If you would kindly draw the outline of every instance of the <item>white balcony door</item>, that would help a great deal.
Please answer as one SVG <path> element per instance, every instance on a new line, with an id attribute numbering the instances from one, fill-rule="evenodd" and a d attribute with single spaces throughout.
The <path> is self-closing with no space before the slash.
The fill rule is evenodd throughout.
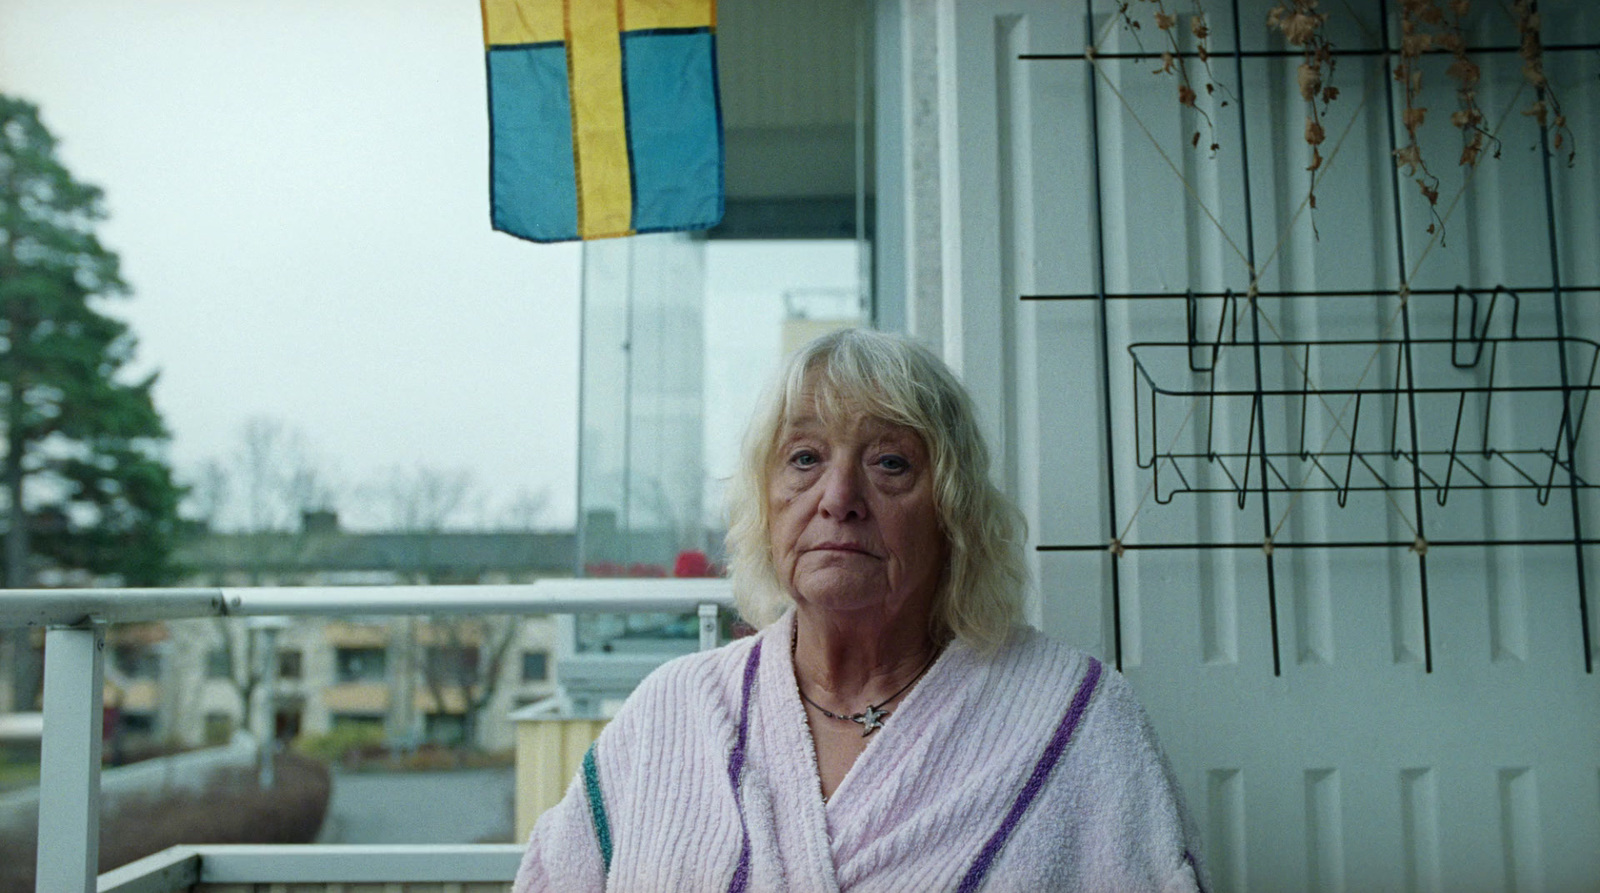
<path id="1" fill-rule="evenodd" d="M 1578 573 L 1585 568 L 1590 651 L 1600 650 L 1600 548 L 1570 542 L 1600 537 L 1597 491 L 1567 487 L 1569 467 L 1591 482 L 1600 475 L 1600 418 L 1589 419 L 1571 458 L 1561 423 L 1563 360 L 1576 408 L 1592 341 L 1600 341 L 1600 291 L 1566 294 L 1558 321 L 1551 284 L 1600 287 L 1600 102 L 1594 53 L 1547 57 L 1551 83 L 1564 90 L 1577 163 L 1552 165 L 1552 209 L 1517 55 L 1484 53 L 1478 99 L 1502 143 L 1463 192 L 1453 90 L 1440 65 L 1428 69 L 1423 150 L 1440 179 L 1444 242 L 1413 179 L 1391 182 L 1390 77 L 1380 57 L 1340 56 L 1314 216 L 1303 206 L 1310 178 L 1295 60 L 1252 58 L 1212 57 L 1210 75 L 1189 60 L 1196 110 L 1178 103 L 1178 80 L 1155 62 L 1103 58 L 1139 48 L 1106 0 L 1089 20 L 1083 3 L 947 0 L 939 6 L 947 254 L 946 347 L 975 386 L 1038 545 L 1276 543 L 1544 541 L 1557 545 L 1405 548 L 1183 548 L 1037 552 L 1038 617 L 1048 631 L 1120 664 L 1141 695 L 1182 778 L 1217 890 L 1600 890 L 1600 677 L 1586 665 Z M 1197 337 L 1224 345 L 1189 361 L 1184 300 L 1022 300 L 1020 296 L 1249 291 L 1265 292 L 1371 292 L 1369 297 L 1277 298 L 1195 301 Z M 1336 47 L 1377 46 L 1382 25 L 1378 3 L 1323 4 Z M 1600 16 L 1589 4 L 1546 3 L 1545 41 L 1596 40 Z M 1474 15 L 1472 42 L 1515 46 L 1518 35 L 1498 4 Z M 1479 342 L 1427 343 L 1463 330 L 1455 286 L 1479 289 Z M 1265 30 L 1267 2 L 1246 2 L 1240 21 L 1246 48 L 1282 48 Z M 1213 54 L 1234 46 L 1232 6 L 1205 0 Z M 1180 345 L 1138 349 L 1161 393 L 1153 426 L 1128 347 L 1139 342 Z M 1550 490 L 1462 488 L 1474 473 L 1492 485 L 1519 483 L 1518 468 L 1555 481 Z M 1144 49 L 1164 46 L 1146 3 L 1135 2 Z M 1193 49 L 1192 3 L 1171 4 L 1184 48 Z M 1022 53 L 1079 54 L 1094 44 L 1101 60 L 1018 60 Z M 1322 396 L 1251 398 L 1259 370 L 1262 391 L 1317 390 Z M 1416 443 L 1422 473 L 1384 449 L 1388 438 L 1405 454 Z M 1377 393 L 1407 382 L 1399 362 L 1410 349 L 1412 394 Z M 1509 285 L 1494 314 L 1483 327 L 1493 285 Z M 1484 454 L 1484 446 L 1529 452 L 1517 462 Z M 1461 461 L 1420 455 L 1457 444 Z M 1327 492 L 1350 466 L 1351 492 Z M 1488 384 L 1525 390 L 1484 397 Z M 1382 478 L 1401 490 L 1360 490 Z M 1357 417 L 1350 392 L 1367 390 Z"/>

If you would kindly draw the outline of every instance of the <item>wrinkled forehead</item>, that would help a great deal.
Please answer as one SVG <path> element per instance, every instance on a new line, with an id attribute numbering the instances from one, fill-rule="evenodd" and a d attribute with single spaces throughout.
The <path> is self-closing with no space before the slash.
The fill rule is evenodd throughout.
<path id="1" fill-rule="evenodd" d="M 837 412 L 826 416 L 810 411 L 800 411 L 787 417 L 776 433 L 776 443 L 781 444 L 797 440 L 816 438 L 900 443 L 909 448 L 920 451 L 926 449 L 926 439 L 917 429 L 865 412 Z"/>

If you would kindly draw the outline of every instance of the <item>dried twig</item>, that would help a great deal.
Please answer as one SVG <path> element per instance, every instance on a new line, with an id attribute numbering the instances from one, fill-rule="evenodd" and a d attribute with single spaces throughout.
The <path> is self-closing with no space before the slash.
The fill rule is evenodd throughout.
<path id="1" fill-rule="evenodd" d="M 1476 87 L 1481 75 L 1480 67 L 1468 57 L 1463 23 L 1471 10 L 1471 0 L 1449 0 L 1450 17 L 1445 29 L 1436 39 L 1436 43 L 1455 57 L 1445 73 L 1456 83 L 1458 109 L 1451 117 L 1451 123 L 1462 132 L 1463 148 L 1458 164 L 1468 167 L 1475 167 L 1487 145 L 1493 143 L 1493 157 L 1499 158 L 1501 153 L 1500 140 L 1482 126 L 1485 118 L 1477 102 Z"/>
<path id="2" fill-rule="evenodd" d="M 1542 40 L 1540 35 L 1541 21 L 1536 0 L 1516 0 L 1513 9 L 1520 38 L 1519 54 L 1523 61 L 1523 74 L 1525 79 L 1535 90 L 1535 102 L 1522 113 L 1534 118 L 1542 130 L 1549 132 L 1553 149 L 1568 148 L 1568 166 L 1574 165 L 1576 155 L 1575 142 L 1560 103 L 1544 72 Z"/>
<path id="3" fill-rule="evenodd" d="M 1330 83 L 1336 63 L 1332 46 L 1323 29 L 1329 15 L 1317 12 L 1318 0 L 1285 0 L 1268 11 L 1267 28 L 1278 30 L 1289 44 L 1303 49 L 1303 60 L 1297 70 L 1297 81 L 1300 93 L 1308 108 L 1303 138 L 1312 150 L 1308 171 L 1311 185 L 1308 189 L 1308 203 L 1312 210 L 1316 210 L 1315 177 L 1324 160 L 1320 153 L 1320 145 L 1327 139 L 1323 121 L 1330 103 L 1339 97 L 1339 89 Z M 1312 220 L 1314 236 L 1317 232 L 1314 213 Z"/>
<path id="4" fill-rule="evenodd" d="M 1209 29 L 1200 0 L 1193 0 L 1194 12 L 1189 23 L 1189 30 L 1196 40 L 1198 58 L 1204 71 L 1204 79 L 1197 84 L 1192 78 L 1183 52 L 1179 44 L 1179 17 L 1168 9 L 1166 0 L 1137 0 L 1153 5 L 1153 25 L 1165 40 L 1160 66 L 1151 73 L 1176 75 L 1178 82 L 1178 104 L 1192 110 L 1204 120 L 1206 131 L 1212 137 L 1206 142 L 1212 155 L 1220 148 L 1215 140 L 1215 127 L 1208 113 L 1198 105 L 1199 91 L 1203 90 L 1207 96 L 1214 94 L 1217 88 L 1209 63 Z M 1115 12 L 1134 39 L 1141 52 L 1146 51 L 1140 36 L 1144 24 L 1137 15 L 1136 0 L 1121 0 Z M 1202 133 L 1197 129 L 1189 139 L 1191 147 L 1199 147 Z"/>
<path id="5" fill-rule="evenodd" d="M 1395 66 L 1394 79 L 1403 85 L 1404 106 L 1400 120 L 1407 134 L 1407 144 L 1394 150 L 1396 165 L 1404 169 L 1407 176 L 1413 177 L 1428 204 L 1433 220 L 1425 230 L 1431 234 L 1438 232 L 1442 243 L 1444 223 L 1437 209 L 1440 180 L 1429 168 L 1422 155 L 1416 132 L 1424 124 L 1428 108 L 1419 104 L 1423 83 L 1423 76 L 1418 63 L 1423 54 L 1435 48 L 1434 29 L 1445 24 L 1444 14 L 1436 0 L 1400 0 L 1401 39 L 1399 52 L 1400 60 Z"/>

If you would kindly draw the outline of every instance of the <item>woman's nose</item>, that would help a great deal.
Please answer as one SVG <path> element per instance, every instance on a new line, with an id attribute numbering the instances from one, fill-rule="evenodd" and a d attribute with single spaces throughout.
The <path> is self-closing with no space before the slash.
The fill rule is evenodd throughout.
<path id="1" fill-rule="evenodd" d="M 823 490 L 819 508 L 825 515 L 836 520 L 861 519 L 867 515 L 860 470 L 848 463 L 841 463 L 828 468 L 821 480 Z"/>

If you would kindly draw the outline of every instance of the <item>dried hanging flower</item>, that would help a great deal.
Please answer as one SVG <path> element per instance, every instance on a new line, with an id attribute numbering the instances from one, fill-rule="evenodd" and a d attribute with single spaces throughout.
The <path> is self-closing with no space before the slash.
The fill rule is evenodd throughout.
<path id="1" fill-rule="evenodd" d="M 1199 0 L 1194 0 L 1193 5 L 1194 9 L 1189 22 L 1191 35 L 1194 39 L 1197 57 L 1204 72 L 1203 88 L 1208 96 L 1215 95 L 1217 88 L 1216 79 L 1210 67 L 1210 55 L 1208 42 L 1210 34 L 1205 12 Z M 1209 151 L 1214 155 L 1220 146 L 1213 140 L 1209 146 Z M 1227 107 L 1228 99 L 1221 99 L 1218 107 Z"/>
<path id="2" fill-rule="evenodd" d="M 1398 118 L 1407 138 L 1393 153 L 1397 168 L 1415 181 L 1433 219 L 1426 231 L 1443 237 L 1444 222 L 1438 211 L 1439 183 L 1423 156 L 1417 134 L 1427 121 L 1429 108 L 1420 104 L 1424 80 L 1419 60 L 1427 53 L 1448 53 L 1452 58 L 1444 74 L 1455 84 L 1456 108 L 1448 119 L 1463 134 L 1459 165 L 1473 168 L 1487 151 L 1500 158 L 1501 141 L 1484 127 L 1486 120 L 1475 93 L 1483 72 L 1469 56 L 1464 22 L 1472 10 L 1472 0 L 1395 0 L 1399 10 L 1400 31 L 1393 76 L 1400 85 L 1404 103 Z M 1316 209 L 1315 178 L 1326 161 L 1319 150 L 1326 140 L 1324 118 L 1340 90 L 1331 84 L 1336 59 L 1324 29 L 1330 15 L 1319 11 L 1319 0 L 1278 0 L 1267 14 L 1267 27 L 1282 34 L 1287 43 L 1303 50 L 1303 60 L 1296 70 L 1296 85 L 1307 108 L 1303 138 L 1312 152 L 1306 169 L 1312 174 L 1307 203 Z M 1523 75 L 1537 96 L 1522 114 L 1535 119 L 1555 150 L 1568 149 L 1568 165 L 1575 164 L 1576 153 L 1566 116 L 1545 72 L 1537 0 L 1514 0 L 1513 13 L 1519 33 Z M 1119 0 L 1116 11 L 1143 51 L 1135 3 L 1151 3 L 1154 28 L 1167 40 L 1154 73 L 1178 76 L 1178 103 L 1197 112 L 1214 133 L 1210 117 L 1201 107 L 1179 43 L 1180 17 L 1168 9 L 1167 0 Z M 1209 28 L 1199 0 L 1193 0 L 1195 11 L 1187 23 L 1207 78 L 1202 85 L 1208 97 L 1217 90 L 1209 65 Z M 1190 145 L 1198 148 L 1201 132 L 1191 134 Z M 1213 154 L 1219 146 L 1208 144 Z"/>
<path id="3" fill-rule="evenodd" d="M 1197 104 L 1198 96 L 1179 43 L 1179 20 L 1177 15 L 1167 9 L 1165 0 L 1144 0 L 1154 5 L 1153 21 L 1158 31 L 1168 43 L 1162 54 L 1162 65 L 1152 73 L 1161 74 L 1176 74 L 1179 80 L 1178 93 L 1179 104 L 1197 113 L 1205 123 L 1205 128 L 1214 138 L 1208 142 L 1210 151 L 1215 152 L 1218 146 L 1214 139 L 1215 129 L 1208 113 Z M 1195 4 L 1196 14 L 1191 20 L 1190 31 L 1199 42 L 1199 57 L 1206 75 L 1203 87 L 1209 96 L 1216 88 L 1211 80 L 1208 59 L 1209 55 L 1205 41 L 1210 32 L 1204 22 L 1204 13 L 1197 0 Z M 1197 148 L 1202 135 L 1197 129 L 1191 136 L 1190 145 Z"/>
<path id="4" fill-rule="evenodd" d="M 1513 10 L 1520 38 L 1519 54 L 1523 61 L 1523 77 L 1535 90 L 1536 101 L 1522 113 L 1534 118 L 1539 126 L 1550 134 L 1551 145 L 1556 149 L 1568 148 L 1568 166 L 1575 164 L 1576 148 L 1559 100 L 1548 81 L 1543 68 L 1543 50 L 1540 32 L 1542 23 L 1535 0 L 1515 0 Z"/>
<path id="5" fill-rule="evenodd" d="M 1142 50 L 1142 43 L 1138 41 L 1138 32 L 1141 28 L 1140 22 L 1131 15 L 1130 10 L 1132 4 L 1132 0 L 1122 0 L 1118 5 L 1116 13 L 1122 20 L 1125 27 L 1134 33 L 1135 41 L 1139 44 Z"/>
<path id="6" fill-rule="evenodd" d="M 1219 147 L 1215 139 L 1215 127 L 1208 113 L 1198 104 L 1199 92 L 1185 62 L 1185 56 L 1179 45 L 1180 17 L 1167 8 L 1166 0 L 1142 0 L 1154 6 L 1153 23 L 1158 33 L 1165 38 L 1167 45 L 1160 57 L 1160 64 L 1151 73 L 1176 75 L 1179 81 L 1177 94 L 1180 106 L 1189 108 L 1200 116 L 1213 139 L 1208 142 L 1209 151 L 1214 154 Z M 1208 97 L 1216 93 L 1217 87 L 1209 65 L 1210 52 L 1207 42 L 1210 32 L 1200 0 L 1193 0 L 1194 12 L 1189 21 L 1188 30 L 1195 40 L 1196 54 L 1204 72 L 1204 80 L 1197 85 Z M 1144 29 L 1133 4 L 1139 0 L 1120 0 L 1115 12 L 1133 37 L 1142 52 L 1144 47 L 1139 35 Z M 1191 134 L 1190 145 L 1197 148 L 1202 134 L 1197 130 Z M 1228 101 L 1224 100 L 1220 104 L 1226 107 Z"/>
<path id="7" fill-rule="evenodd" d="M 1445 24 L 1444 14 L 1436 0 L 1399 0 L 1401 35 L 1398 61 L 1393 76 L 1403 87 L 1404 105 L 1400 119 L 1406 133 L 1407 143 L 1394 151 L 1397 166 L 1405 169 L 1407 176 L 1413 177 L 1428 204 L 1433 220 L 1426 229 L 1429 234 L 1438 233 L 1442 242 L 1444 222 L 1437 209 L 1439 178 L 1432 173 L 1422 156 L 1416 133 L 1426 119 L 1427 108 L 1417 104 L 1422 90 L 1423 76 L 1418 64 L 1421 55 L 1434 49 L 1436 44 L 1434 29 L 1425 26 L 1441 26 Z"/>
<path id="8" fill-rule="evenodd" d="M 1311 184 L 1308 190 L 1308 202 L 1312 210 L 1316 208 L 1315 182 L 1317 172 L 1324 161 L 1319 149 L 1326 137 L 1322 119 L 1327 114 L 1328 105 L 1338 97 L 1339 89 L 1329 84 L 1336 66 L 1332 47 L 1323 30 L 1328 14 L 1318 12 L 1318 0 L 1285 0 L 1268 11 L 1267 28 L 1278 30 L 1289 44 L 1303 50 L 1303 61 L 1296 70 L 1297 85 L 1301 96 L 1308 106 L 1304 139 L 1313 152 L 1307 169 L 1311 174 Z M 1312 219 L 1313 231 L 1317 233 L 1314 215 Z"/>
<path id="9" fill-rule="evenodd" d="M 1500 157 L 1500 141 L 1483 127 L 1484 116 L 1476 98 L 1476 86 L 1481 76 L 1481 70 L 1467 55 L 1463 21 L 1471 11 L 1471 0 L 1452 0 L 1449 4 L 1450 21 L 1446 30 L 1435 41 L 1454 57 L 1445 74 L 1456 83 L 1458 110 L 1451 115 L 1451 124 L 1462 132 L 1463 147 L 1459 162 L 1461 166 L 1474 167 L 1488 144 L 1493 143 L 1493 157 Z"/>

